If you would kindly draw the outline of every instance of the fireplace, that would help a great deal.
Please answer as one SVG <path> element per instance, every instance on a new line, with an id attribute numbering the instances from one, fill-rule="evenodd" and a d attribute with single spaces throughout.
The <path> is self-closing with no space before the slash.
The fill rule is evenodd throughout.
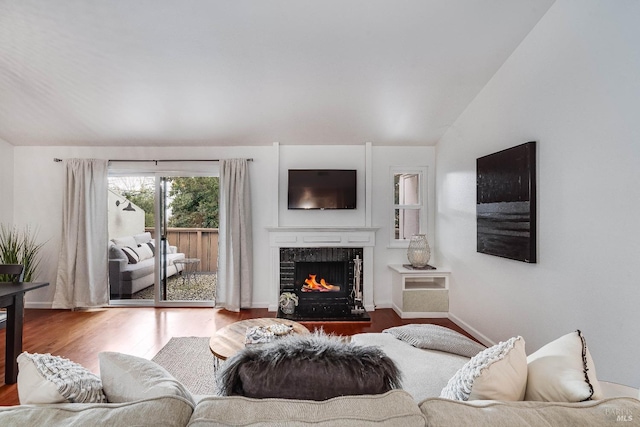
<path id="1" fill-rule="evenodd" d="M 280 292 L 294 292 L 298 297 L 299 302 L 295 314 L 292 318 L 296 320 L 313 319 L 331 320 L 336 319 L 351 319 L 361 317 L 366 314 L 362 302 L 362 270 L 363 248 L 318 247 L 320 248 L 280 248 Z"/>

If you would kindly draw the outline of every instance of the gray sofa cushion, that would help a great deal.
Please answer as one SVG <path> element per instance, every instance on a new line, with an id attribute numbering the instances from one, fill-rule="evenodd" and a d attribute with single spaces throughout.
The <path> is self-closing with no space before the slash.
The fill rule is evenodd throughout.
<path id="1" fill-rule="evenodd" d="M 323 400 L 342 395 L 373 394 L 384 393 L 400 385 L 400 374 L 394 362 L 386 356 L 382 350 L 377 347 L 365 347 L 346 342 L 339 338 L 318 333 L 306 335 L 294 335 L 282 338 L 273 343 L 248 346 L 230 359 L 224 364 L 218 376 L 221 394 L 226 395 L 238 395 L 257 398 L 275 398 Z"/>
<path id="2" fill-rule="evenodd" d="M 190 427 L 228 426 L 249 426 L 284 425 L 293 427 L 314 425 L 330 427 L 395 426 L 411 427 L 425 426 L 424 417 L 410 395 L 401 390 L 393 390 L 384 394 L 376 395 L 346 396 L 333 398 L 322 402 L 303 400 L 269 399 L 252 399 L 244 397 L 206 397 L 198 403 L 189 424 Z"/>
<path id="3" fill-rule="evenodd" d="M 121 280 L 126 281 L 130 281 L 154 274 L 155 262 L 155 258 L 151 258 L 139 262 L 135 264 L 126 264 L 121 267 Z M 184 253 L 178 253 L 174 254 L 167 254 L 167 262 L 168 266 L 174 265 L 174 261 L 185 258 Z M 182 269 L 181 265 L 180 272 Z"/>
<path id="4" fill-rule="evenodd" d="M 193 407 L 185 398 L 165 396 L 123 403 L 83 404 L 75 403 L 48 405 L 24 405 L 9 407 L 0 407 L 0 426 L 38 426 L 57 427 L 80 426 L 146 426 L 181 427 L 187 425 L 193 412 Z"/>
<path id="5" fill-rule="evenodd" d="M 640 401 L 632 398 L 616 398 L 585 402 L 573 403 L 525 401 L 510 402 L 494 401 L 481 401 L 465 402 L 436 398 L 432 398 L 421 402 L 419 406 L 427 421 L 427 426 L 488 427 L 532 427 L 547 426 L 578 427 L 597 427 L 619 425 L 639 425 Z"/>
<path id="6" fill-rule="evenodd" d="M 134 280 L 145 276 L 154 274 L 155 262 L 155 258 L 151 258 L 146 260 L 139 262 L 135 264 L 128 264 L 124 266 L 121 270 L 121 280 L 128 281 Z"/>

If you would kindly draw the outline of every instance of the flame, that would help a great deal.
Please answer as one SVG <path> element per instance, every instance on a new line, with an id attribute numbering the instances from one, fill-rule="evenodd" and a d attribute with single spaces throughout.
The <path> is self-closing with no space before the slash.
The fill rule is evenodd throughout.
<path id="1" fill-rule="evenodd" d="M 335 292 L 340 291 L 340 286 L 328 284 L 323 277 L 318 283 L 316 280 L 317 275 L 309 274 L 309 278 L 305 279 L 305 285 L 303 285 L 302 290 L 304 292 Z"/>

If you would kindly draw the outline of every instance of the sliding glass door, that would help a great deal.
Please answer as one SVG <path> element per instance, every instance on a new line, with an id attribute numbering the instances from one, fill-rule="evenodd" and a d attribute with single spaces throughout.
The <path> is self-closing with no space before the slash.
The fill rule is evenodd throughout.
<path id="1" fill-rule="evenodd" d="M 190 172 L 159 172 L 152 174 L 110 176 L 109 229 L 110 245 L 109 268 L 111 301 L 112 305 L 211 306 L 215 305 L 215 291 L 217 275 L 218 235 L 218 177 Z"/>

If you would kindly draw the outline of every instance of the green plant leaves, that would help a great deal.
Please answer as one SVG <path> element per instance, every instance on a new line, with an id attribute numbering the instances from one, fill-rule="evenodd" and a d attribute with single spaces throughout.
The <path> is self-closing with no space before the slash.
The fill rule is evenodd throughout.
<path id="1" fill-rule="evenodd" d="M 39 266 L 40 260 L 38 254 L 46 242 L 37 243 L 37 231 L 33 231 L 28 225 L 21 230 L 15 227 L 10 227 L 0 223 L 0 263 L 7 264 L 22 264 L 24 268 L 23 281 L 27 282 L 32 280 Z M 4 275 L 0 275 L 0 281 L 10 281 L 11 277 Z"/>

